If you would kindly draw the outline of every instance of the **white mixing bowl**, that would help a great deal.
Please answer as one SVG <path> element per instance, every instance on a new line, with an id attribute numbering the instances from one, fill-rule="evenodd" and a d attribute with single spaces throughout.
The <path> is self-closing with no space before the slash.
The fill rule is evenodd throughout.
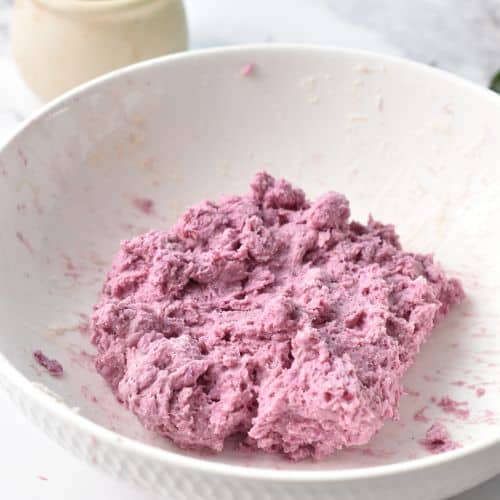
<path id="1" fill-rule="evenodd" d="M 354 51 L 319 48 L 270 46 L 220 49 L 170 56 L 122 70 L 83 86 L 51 104 L 22 126 L 0 152 L 0 382 L 30 419 L 65 448 L 110 473 L 176 499 L 386 499 L 427 500 L 448 497 L 500 472 L 500 334 L 499 330 L 500 236 L 497 217 L 500 212 L 500 97 L 435 69 L 400 60 Z M 434 251 L 449 273 L 462 279 L 469 300 L 452 312 L 426 345 L 405 380 L 409 393 L 402 401 L 400 423 L 388 423 L 369 446 L 341 452 L 326 461 L 291 463 L 279 457 L 228 450 L 218 457 L 185 452 L 146 432 L 116 401 L 92 368 L 90 339 L 78 330 L 96 301 L 107 267 L 121 240 L 151 227 L 168 228 L 189 204 L 226 193 L 244 193 L 254 172 L 263 169 L 301 185 L 311 197 L 333 188 L 348 195 L 355 217 L 364 221 L 370 212 L 383 221 L 396 223 L 405 248 L 423 252 Z M 443 421 L 462 448 L 431 457 L 418 442 L 435 421 Z M 32 354 L 37 348 L 62 361 L 67 375 L 55 379 L 35 365 Z M 446 396 L 465 403 L 471 414 L 465 419 L 443 410 L 430 399 Z M 154 214 L 141 212 L 137 197 L 155 200 Z M 426 406 L 423 418 L 415 420 L 414 413 Z M 251 62 L 254 71 L 240 71 Z"/>

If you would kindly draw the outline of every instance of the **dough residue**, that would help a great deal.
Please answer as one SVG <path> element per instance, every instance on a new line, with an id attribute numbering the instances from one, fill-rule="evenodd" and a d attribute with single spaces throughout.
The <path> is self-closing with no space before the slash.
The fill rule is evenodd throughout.
<path id="1" fill-rule="evenodd" d="M 430 427 L 425 434 L 425 438 L 419 441 L 422 446 L 428 451 L 433 454 L 437 454 L 456 449 L 460 447 L 460 445 L 452 440 L 448 431 L 444 425 L 438 422 Z"/>
<path id="2" fill-rule="evenodd" d="M 47 370 L 47 372 L 53 376 L 58 377 L 62 376 L 64 372 L 63 366 L 57 360 L 48 358 L 41 350 L 37 350 L 33 352 L 33 356 L 37 363 L 41 366 Z"/>

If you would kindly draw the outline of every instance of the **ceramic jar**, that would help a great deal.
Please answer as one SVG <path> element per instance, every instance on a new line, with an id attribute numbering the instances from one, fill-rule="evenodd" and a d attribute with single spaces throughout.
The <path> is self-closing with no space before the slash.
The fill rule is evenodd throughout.
<path id="1" fill-rule="evenodd" d="M 81 83 L 117 68 L 140 61 L 187 48 L 187 31 L 185 13 L 182 0 L 15 0 L 12 22 L 12 48 L 14 57 L 25 80 L 35 93 L 44 100 L 48 100 Z"/>

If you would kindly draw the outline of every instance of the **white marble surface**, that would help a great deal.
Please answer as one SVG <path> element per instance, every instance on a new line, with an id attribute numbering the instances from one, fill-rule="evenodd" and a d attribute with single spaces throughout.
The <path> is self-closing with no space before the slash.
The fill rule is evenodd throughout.
<path id="1" fill-rule="evenodd" d="M 188 11 L 192 48 L 245 43 L 269 42 L 296 42 L 339 45 L 373 50 L 408 57 L 446 69 L 484 85 L 500 66 L 500 0 L 185 0 Z M 24 419 L 4 396 L 0 393 L 0 471 L 0 498 L 22 500 L 64 500 L 70 490 L 72 500 L 119 498 L 123 500 L 148 500 L 152 497 L 127 485 L 120 484 L 70 456 L 42 435 Z M 20 79 L 10 55 L 8 41 L 8 26 L 11 0 L 0 0 L 0 143 L 4 140 L 20 122 L 40 105 Z M 459 500 L 497 500 L 500 496 L 500 476 L 454 499 Z"/>

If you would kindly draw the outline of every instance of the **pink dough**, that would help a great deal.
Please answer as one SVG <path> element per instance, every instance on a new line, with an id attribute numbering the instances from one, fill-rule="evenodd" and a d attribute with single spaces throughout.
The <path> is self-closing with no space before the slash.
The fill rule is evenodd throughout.
<path id="1" fill-rule="evenodd" d="M 462 420 L 466 420 L 470 417 L 470 412 L 468 408 L 468 404 L 466 401 L 462 402 L 455 401 L 446 395 L 441 398 L 437 403 L 437 404 L 444 412 L 453 414 L 458 418 Z"/>
<path id="2" fill-rule="evenodd" d="M 222 451 L 226 437 L 237 435 L 253 448 L 284 454 L 293 459 L 322 458 L 343 447 L 366 444 L 387 420 L 398 419 L 398 404 L 403 391 L 400 379 L 439 320 L 465 296 L 458 281 L 447 278 L 431 256 L 403 252 L 393 227 L 370 219 L 366 225 L 350 221 L 349 203 L 343 195 L 331 191 L 311 204 L 301 190 L 261 172 L 252 182 L 250 195 L 225 197 L 217 202 L 204 201 L 188 210 L 170 231 L 152 231 L 122 243 L 111 268 L 92 319 L 92 340 L 99 350 L 95 365 L 122 403 L 139 417 L 144 426 L 186 448 Z"/>
<path id="3" fill-rule="evenodd" d="M 428 451 L 433 454 L 437 454 L 456 449 L 461 446 L 457 443 L 452 441 L 449 432 L 443 424 L 437 422 L 430 427 L 425 434 L 425 438 L 420 440 L 419 443 Z"/>
<path id="4" fill-rule="evenodd" d="M 33 352 L 33 356 L 39 365 L 46 369 L 52 376 L 59 377 L 63 375 L 64 371 L 63 367 L 57 360 L 48 358 L 41 350 L 37 350 Z"/>

